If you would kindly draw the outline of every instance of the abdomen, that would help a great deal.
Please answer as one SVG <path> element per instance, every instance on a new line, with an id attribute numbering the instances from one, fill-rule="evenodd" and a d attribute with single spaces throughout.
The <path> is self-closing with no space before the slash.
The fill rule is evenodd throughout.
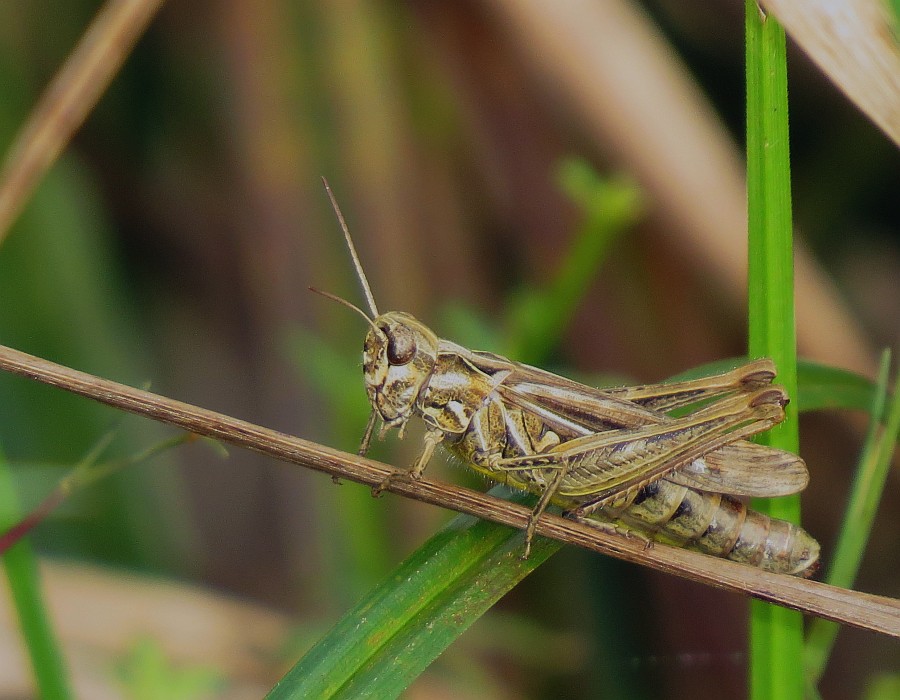
<path id="1" fill-rule="evenodd" d="M 725 495 L 698 491 L 670 482 L 663 478 L 649 484 L 621 500 L 602 507 L 598 513 L 612 520 L 618 520 L 660 542 L 685 547 L 778 573 L 810 576 L 819 557 L 819 545 L 805 530 L 793 524 L 767 516 L 749 509 L 740 501 Z"/>

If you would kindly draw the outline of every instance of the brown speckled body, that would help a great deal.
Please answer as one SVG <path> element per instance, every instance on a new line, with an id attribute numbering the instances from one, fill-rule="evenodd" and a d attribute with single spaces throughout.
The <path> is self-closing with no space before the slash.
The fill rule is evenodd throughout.
<path id="1" fill-rule="evenodd" d="M 785 392 L 771 383 L 776 373 L 772 361 L 761 359 L 721 374 L 690 381 L 599 390 L 491 353 L 472 351 L 440 338 L 424 324 L 405 312 L 379 312 L 347 227 L 330 187 L 323 181 L 339 221 L 371 315 L 345 300 L 323 293 L 359 313 L 370 326 L 362 349 L 366 394 L 373 409 L 358 453 L 366 454 L 377 418 L 382 420 L 381 434 L 394 427 L 402 433 L 411 417 L 420 417 L 427 426 L 422 453 L 405 477 L 395 472 L 373 491 L 377 493 L 395 478 L 420 478 L 438 444 L 443 443 L 468 466 L 490 478 L 540 495 L 524 532 L 526 558 L 539 516 L 552 502 L 580 520 L 606 528 L 611 523 L 638 530 L 651 538 L 786 574 L 808 575 L 816 565 L 819 549 L 815 540 L 799 527 L 750 511 L 733 496 L 774 497 L 802 491 L 809 479 L 804 461 L 794 454 L 746 442 L 746 438 L 771 428 L 784 419 Z"/>
<path id="2" fill-rule="evenodd" d="M 534 517 L 550 502 L 586 522 L 625 527 L 662 542 L 687 547 L 780 573 L 808 575 L 818 559 L 818 543 L 800 527 L 748 510 L 735 495 L 773 496 L 800 491 L 808 480 L 805 464 L 796 455 L 746 442 L 746 438 L 783 421 L 784 391 L 771 384 L 775 369 L 768 360 L 760 360 L 716 376 L 687 382 L 598 390 L 490 353 L 472 351 L 439 338 L 408 314 L 393 312 L 375 318 L 365 342 L 364 361 L 367 395 L 386 428 L 402 428 L 414 414 L 428 425 L 425 451 L 411 471 L 413 479 L 421 474 L 436 445 L 441 442 L 468 466 L 494 480 L 542 495 Z M 679 417 L 671 416 L 672 409 L 694 409 Z"/>

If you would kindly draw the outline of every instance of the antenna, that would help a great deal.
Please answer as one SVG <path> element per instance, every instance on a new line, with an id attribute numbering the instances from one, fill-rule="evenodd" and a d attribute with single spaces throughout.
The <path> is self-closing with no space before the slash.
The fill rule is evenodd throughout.
<path id="1" fill-rule="evenodd" d="M 380 315 L 377 309 L 372 292 L 362 266 L 343 215 L 330 186 L 326 178 L 323 176 L 322 181 L 340 225 L 343 231 L 347 245 L 357 273 L 358 278 L 365 296 L 373 318 L 377 317 Z M 353 306 L 341 299 L 336 299 L 346 304 Z"/>
<path id="2" fill-rule="evenodd" d="M 348 308 L 354 311 L 364 318 L 368 324 L 373 328 L 376 333 L 383 336 L 384 332 L 374 324 L 373 320 L 360 308 L 348 301 L 338 296 L 325 291 L 323 291 L 313 287 L 308 287 L 309 291 L 313 292 L 329 299 L 335 301 Z"/>

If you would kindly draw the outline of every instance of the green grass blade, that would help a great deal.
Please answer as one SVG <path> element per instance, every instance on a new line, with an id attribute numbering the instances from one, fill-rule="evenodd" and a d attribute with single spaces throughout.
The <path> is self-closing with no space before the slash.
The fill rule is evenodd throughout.
<path id="1" fill-rule="evenodd" d="M 843 409 L 858 410 L 871 413 L 874 399 L 878 391 L 878 385 L 870 379 L 848 370 L 823 365 L 809 361 L 800 360 L 798 364 L 798 391 L 796 398 L 799 412 Z"/>
<path id="2" fill-rule="evenodd" d="M 40 697 L 53 700 L 73 697 L 63 658 L 53 632 L 42 597 L 36 558 L 28 541 L 20 541 L 6 552 L 2 558 L 13 601 L 18 616 L 21 631 L 33 669 Z M 21 515 L 9 466 L 4 457 L 0 453 L 0 531 L 4 530 L 19 520 Z"/>
<path id="3" fill-rule="evenodd" d="M 746 0 L 747 156 L 749 259 L 749 352 L 752 357 L 770 356 L 779 368 L 778 380 L 792 396 L 796 394 L 797 379 L 793 292 L 792 225 L 788 132 L 785 33 L 772 16 L 764 17 L 755 0 Z M 755 601 L 751 604 L 750 677 L 751 697 L 755 700 L 801 697 L 803 692 L 802 655 L 802 616 L 796 612 Z M 795 452 L 798 447 L 797 406 L 788 404 L 786 421 L 762 438 L 765 444 Z M 774 517 L 794 521 L 799 520 L 799 498 L 791 497 L 753 503 L 755 508 Z"/>
<path id="4" fill-rule="evenodd" d="M 396 697 L 457 637 L 509 590 L 559 548 L 559 543 L 536 537 L 530 558 L 526 562 L 520 558 L 524 544 L 522 533 L 466 516 L 457 516 L 440 532 L 420 548 L 339 622 L 269 693 L 268 700 L 284 700 L 288 698 Z M 516 493 L 515 500 L 527 500 L 527 496 Z M 499 486 L 492 493 L 507 492 Z"/>
<path id="5" fill-rule="evenodd" d="M 900 372 L 895 384 L 891 403 L 886 416 L 884 428 L 879 437 L 878 427 L 886 402 L 890 360 L 890 352 L 885 352 L 882 357 L 879 379 L 879 391 L 872 403 L 870 427 L 863 448 L 832 560 L 826 579 L 826 583 L 846 588 L 851 587 L 858 572 L 887 477 L 900 430 Z M 805 651 L 805 666 L 808 684 L 816 684 L 823 673 L 840 627 L 835 623 L 816 618 L 811 624 Z"/>

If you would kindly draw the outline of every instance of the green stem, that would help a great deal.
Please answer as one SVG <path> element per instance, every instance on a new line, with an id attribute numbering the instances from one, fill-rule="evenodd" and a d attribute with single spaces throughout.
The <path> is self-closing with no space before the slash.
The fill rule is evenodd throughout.
<path id="1" fill-rule="evenodd" d="M 839 587 L 850 588 L 855 581 L 890 467 L 900 428 L 900 373 L 897 378 L 884 429 L 879 435 L 878 427 L 885 410 L 891 353 L 886 350 L 882 357 L 879 379 L 879 390 L 873 401 L 870 424 L 855 476 L 826 582 Z M 805 652 L 805 669 L 808 683 L 813 686 L 819 681 L 827 663 L 839 629 L 838 624 L 817 618 L 810 626 Z"/>
<path id="2" fill-rule="evenodd" d="M 797 380 L 793 292 L 792 232 L 785 39 L 783 28 L 770 16 L 763 16 L 755 0 L 746 0 L 747 153 L 749 262 L 749 352 L 752 357 L 770 356 L 779 368 L 779 381 L 795 397 Z M 750 678 L 751 696 L 754 700 L 803 697 L 802 656 L 802 619 L 799 613 L 754 601 L 751 608 Z M 785 422 L 763 437 L 765 444 L 796 452 L 799 444 L 796 415 L 797 407 L 795 402 L 787 406 Z M 754 502 L 754 508 L 773 517 L 797 522 L 799 518 L 799 497 L 793 496 L 777 500 Z"/>
<path id="3" fill-rule="evenodd" d="M 42 597 L 37 560 L 28 542 L 20 541 L 9 549 L 2 557 L 21 631 L 32 665 L 40 697 L 46 700 L 72 698 L 72 694 L 63 658 L 53 632 Z M 0 529 L 19 519 L 19 508 L 9 467 L 0 453 Z"/>

